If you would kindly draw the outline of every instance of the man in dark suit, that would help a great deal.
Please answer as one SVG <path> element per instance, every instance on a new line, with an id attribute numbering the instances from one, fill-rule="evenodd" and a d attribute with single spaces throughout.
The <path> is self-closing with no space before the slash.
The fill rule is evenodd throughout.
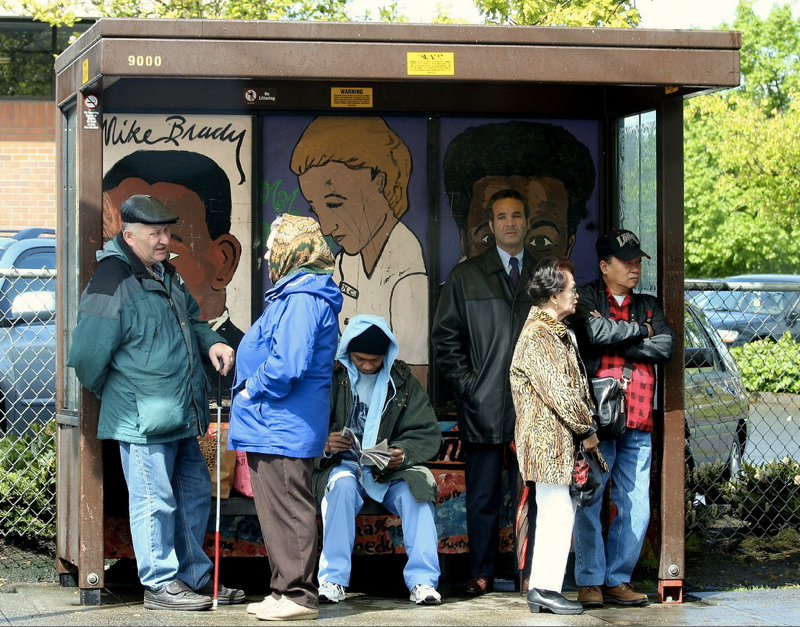
<path id="1" fill-rule="evenodd" d="M 493 591 L 502 491 L 502 473 L 505 460 L 513 496 L 518 474 L 517 458 L 512 448 L 516 418 L 509 384 L 509 368 L 515 344 L 532 305 L 525 286 L 534 266 L 534 259 L 523 247 L 529 219 L 529 208 L 526 198 L 516 190 L 502 189 L 491 196 L 487 206 L 488 224 L 496 244 L 481 254 L 461 262 L 453 270 L 445 283 L 438 305 L 431 336 L 440 372 L 449 383 L 456 398 L 459 435 L 465 455 L 466 506 L 471 576 L 466 592 L 477 596 Z"/>

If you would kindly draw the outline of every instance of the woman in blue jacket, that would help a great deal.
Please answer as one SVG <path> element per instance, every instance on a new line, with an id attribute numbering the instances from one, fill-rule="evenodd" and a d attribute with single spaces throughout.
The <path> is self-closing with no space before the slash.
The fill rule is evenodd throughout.
<path id="1" fill-rule="evenodd" d="M 318 615 L 318 592 L 314 579 L 317 545 L 316 509 L 311 480 L 314 458 L 322 453 L 327 438 L 332 374 L 338 337 L 338 315 L 342 305 L 342 293 L 332 279 L 333 258 L 316 221 L 311 218 L 284 214 L 272 223 L 266 256 L 273 288 L 266 293 L 264 313 L 245 335 L 238 348 L 237 367 L 229 430 L 229 448 L 247 452 L 255 503 L 271 569 L 271 593 L 263 602 L 251 604 L 247 610 L 263 620 L 313 619 Z"/>

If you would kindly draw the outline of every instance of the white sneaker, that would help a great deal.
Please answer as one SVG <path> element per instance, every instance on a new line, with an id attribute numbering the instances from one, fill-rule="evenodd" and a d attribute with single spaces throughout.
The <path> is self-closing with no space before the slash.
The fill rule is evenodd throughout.
<path id="1" fill-rule="evenodd" d="M 316 619 L 319 614 L 319 610 L 301 606 L 283 595 L 274 605 L 256 614 L 256 618 L 260 620 L 271 621 L 286 621 L 291 620 Z"/>
<path id="2" fill-rule="evenodd" d="M 422 584 L 417 584 L 411 591 L 410 600 L 416 604 L 421 605 L 441 605 L 441 596 L 433 586 Z"/>
<path id="3" fill-rule="evenodd" d="M 325 580 L 319 587 L 319 603 L 336 603 L 345 600 L 345 592 L 343 586 Z"/>
<path id="4" fill-rule="evenodd" d="M 262 611 L 271 608 L 280 601 L 271 595 L 266 596 L 262 602 L 254 603 L 250 603 L 247 607 L 247 612 L 251 614 L 257 614 Z"/>

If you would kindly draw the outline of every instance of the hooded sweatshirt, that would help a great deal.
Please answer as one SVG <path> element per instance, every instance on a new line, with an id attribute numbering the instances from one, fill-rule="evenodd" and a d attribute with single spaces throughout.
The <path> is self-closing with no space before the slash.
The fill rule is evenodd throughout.
<path id="1" fill-rule="evenodd" d="M 357 315 L 350 319 L 340 343 L 337 355 L 340 365 L 335 369 L 329 432 L 339 432 L 350 422 L 354 409 L 354 400 L 360 374 L 350 358 L 348 348 L 351 339 L 359 335 L 370 325 L 377 325 L 391 341 L 386 353 L 383 366 L 376 375 L 376 381 L 369 403 L 369 410 L 365 421 L 362 447 L 367 448 L 386 438 L 390 447 L 400 447 L 404 453 L 404 461 L 398 468 L 380 470 L 376 467 L 365 467 L 361 477 L 364 488 L 372 499 L 382 501 L 389 484 L 393 481 L 402 480 L 406 482 L 413 496 L 418 502 L 435 501 L 437 494 L 437 484 L 429 469 L 423 465 L 437 455 L 442 441 L 440 428 L 428 395 L 410 372 L 408 365 L 396 358 L 398 351 L 397 343 L 383 318 L 370 315 Z M 324 496 L 328 478 L 332 470 L 346 458 L 342 453 L 329 456 L 319 456 L 315 462 L 316 471 L 313 478 L 314 491 L 319 506 Z"/>

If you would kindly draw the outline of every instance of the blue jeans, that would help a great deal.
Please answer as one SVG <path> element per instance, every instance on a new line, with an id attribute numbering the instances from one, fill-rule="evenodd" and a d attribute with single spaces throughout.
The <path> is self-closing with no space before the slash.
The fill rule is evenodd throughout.
<path id="1" fill-rule="evenodd" d="M 347 587 L 350 583 L 351 559 L 355 536 L 355 517 L 363 504 L 366 493 L 358 478 L 355 464 L 344 462 L 333 470 L 329 476 L 321 508 L 323 521 L 323 546 L 320 558 L 319 575 L 320 584 L 327 581 Z M 404 570 L 404 581 L 410 591 L 417 583 L 437 587 L 440 574 L 438 558 L 438 536 L 435 524 L 433 502 L 417 502 L 411 493 L 406 482 L 402 480 L 391 481 L 382 504 L 392 513 L 400 517 L 408 561 Z"/>
<path id="2" fill-rule="evenodd" d="M 209 471 L 196 439 L 192 437 L 166 443 L 145 445 L 120 442 L 121 461 L 129 492 L 129 506 L 131 533 L 140 581 L 146 588 L 157 590 L 174 580 L 181 580 L 195 590 L 205 584 L 212 568 L 212 562 L 202 549 L 210 514 L 211 486 Z"/>
<path id="3" fill-rule="evenodd" d="M 608 464 L 612 479 L 612 500 L 618 509 L 611 525 L 604 545 L 601 518 L 602 499 L 590 507 L 578 507 L 574 526 L 575 568 L 575 581 L 578 586 L 606 585 L 612 587 L 631 581 L 632 573 L 640 555 L 650 516 L 649 488 L 652 451 L 651 432 L 628 428 L 625 434 L 616 440 L 608 440 L 599 442 L 599 449 Z M 610 474 L 603 474 L 603 489 L 608 480 Z"/>

